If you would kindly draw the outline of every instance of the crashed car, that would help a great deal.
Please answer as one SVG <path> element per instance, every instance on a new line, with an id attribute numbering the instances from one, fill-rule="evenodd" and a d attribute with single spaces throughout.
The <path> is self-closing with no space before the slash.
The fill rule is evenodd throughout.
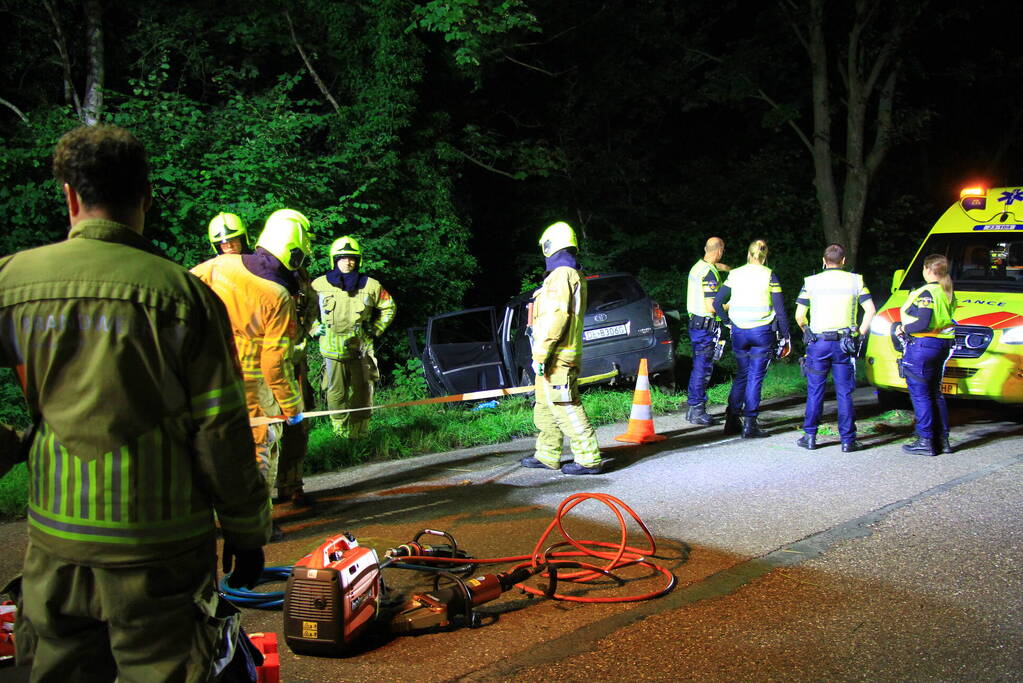
<path id="1" fill-rule="evenodd" d="M 425 327 L 408 329 L 409 340 L 414 356 L 421 359 L 427 384 L 432 395 L 446 395 L 519 386 L 532 385 L 530 313 L 532 294 L 523 294 L 512 299 L 499 311 L 494 307 L 480 307 L 430 317 Z M 633 382 L 641 358 L 647 358 L 651 380 L 666 384 L 673 383 L 675 343 L 670 334 L 664 312 L 656 301 L 652 300 L 633 276 L 626 272 L 586 276 L 588 288 L 583 337 L 583 353 L 580 377 L 600 375 L 617 369 L 618 375 L 608 382 Z"/>

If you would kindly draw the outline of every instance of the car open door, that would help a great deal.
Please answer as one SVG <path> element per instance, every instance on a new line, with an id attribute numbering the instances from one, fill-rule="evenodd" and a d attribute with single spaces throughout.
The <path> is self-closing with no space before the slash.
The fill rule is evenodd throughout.
<path id="1" fill-rule="evenodd" d="M 494 307 L 482 307 L 431 317 L 427 322 L 421 355 L 427 382 L 434 395 L 462 393 L 510 387 L 516 385 L 504 362 L 498 340 Z"/>

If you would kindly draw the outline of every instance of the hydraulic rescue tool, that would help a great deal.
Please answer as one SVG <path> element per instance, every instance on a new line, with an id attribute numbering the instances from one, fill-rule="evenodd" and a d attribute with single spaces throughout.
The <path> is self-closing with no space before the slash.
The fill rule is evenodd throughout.
<path id="1" fill-rule="evenodd" d="M 459 573 L 464 570 L 466 574 L 472 571 L 473 565 L 468 563 L 460 567 L 454 566 L 448 562 L 435 560 L 431 558 L 455 558 L 470 559 L 469 555 L 463 550 L 459 549 L 453 536 L 447 532 L 428 529 L 423 529 L 416 534 L 410 542 L 387 550 L 384 555 L 388 563 L 412 556 L 418 556 L 417 565 L 430 568 L 441 568 L 453 573 Z M 424 536 L 433 536 L 446 539 L 450 543 L 442 545 L 433 545 L 423 544 L 418 541 Z M 404 565 L 405 568 L 414 568 L 414 565 Z"/>
<path id="2" fill-rule="evenodd" d="M 286 585 L 284 604 L 284 632 L 287 645 L 297 654 L 338 655 L 348 651 L 377 614 L 384 589 L 376 550 L 360 546 L 354 536 L 346 532 L 330 538 L 296 563 Z"/>

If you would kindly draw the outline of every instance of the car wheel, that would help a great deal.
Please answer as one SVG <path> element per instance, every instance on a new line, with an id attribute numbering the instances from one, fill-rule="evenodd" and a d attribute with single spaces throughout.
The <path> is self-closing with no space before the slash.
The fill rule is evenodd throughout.
<path id="1" fill-rule="evenodd" d="M 655 374 L 652 379 L 653 384 L 671 393 L 675 392 L 676 384 L 676 378 L 674 369 L 669 369 Z"/>
<path id="2" fill-rule="evenodd" d="M 877 389 L 878 404 L 881 412 L 886 412 L 892 410 L 906 410 L 912 408 L 908 394 L 902 392 L 887 390 Z"/>

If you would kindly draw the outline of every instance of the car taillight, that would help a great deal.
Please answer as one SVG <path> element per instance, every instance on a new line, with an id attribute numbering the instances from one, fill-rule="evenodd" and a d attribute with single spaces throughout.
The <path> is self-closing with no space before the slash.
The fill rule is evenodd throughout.
<path id="1" fill-rule="evenodd" d="M 653 326 L 656 329 L 664 329 L 667 325 L 666 319 L 663 311 L 657 302 L 652 302 L 651 314 Z"/>

